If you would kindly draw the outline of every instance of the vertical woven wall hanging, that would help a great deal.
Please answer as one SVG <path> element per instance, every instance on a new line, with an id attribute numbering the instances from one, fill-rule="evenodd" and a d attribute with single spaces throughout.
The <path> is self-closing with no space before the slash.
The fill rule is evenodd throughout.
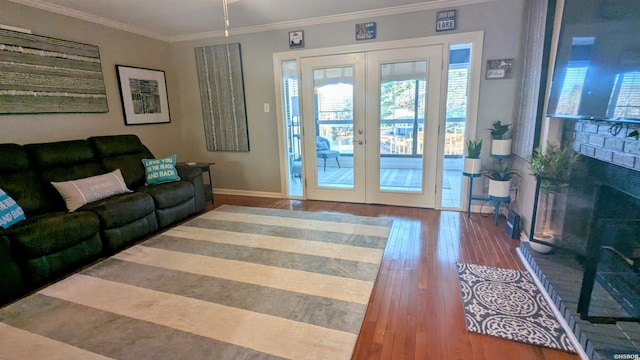
<path id="1" fill-rule="evenodd" d="M 240 44 L 226 44 L 195 48 L 196 63 L 200 90 L 207 151 L 249 151 L 249 141 L 245 101 Z"/>
<path id="2" fill-rule="evenodd" d="M 96 46 L 8 30 L 0 29 L 0 114 L 67 113 L 100 113 L 109 112 L 101 64 L 99 48 Z"/>

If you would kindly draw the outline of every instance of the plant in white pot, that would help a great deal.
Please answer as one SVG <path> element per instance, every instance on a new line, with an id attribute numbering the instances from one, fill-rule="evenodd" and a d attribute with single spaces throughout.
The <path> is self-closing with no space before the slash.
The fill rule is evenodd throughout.
<path id="1" fill-rule="evenodd" d="M 488 129 L 490 132 L 492 140 L 491 147 L 491 154 L 494 156 L 509 156 L 511 153 L 511 147 L 512 139 L 507 136 L 509 130 L 510 124 L 502 124 L 501 121 L 497 121 L 492 124 L 492 128 Z"/>
<path id="2" fill-rule="evenodd" d="M 480 140 L 469 140 L 466 142 L 467 154 L 464 160 L 464 168 L 463 173 L 471 175 L 477 175 L 481 173 L 481 165 L 482 161 L 480 157 L 482 146 L 482 139 Z"/>
<path id="3" fill-rule="evenodd" d="M 567 190 L 572 169 L 580 155 L 570 148 L 548 143 L 545 151 L 539 146 L 527 158 L 531 175 L 536 176 L 537 186 L 535 208 L 535 215 L 531 231 L 534 241 L 530 243 L 532 249 L 541 253 L 546 253 L 552 250 L 552 246 L 561 234 L 565 215 Z"/>
<path id="4" fill-rule="evenodd" d="M 519 176 L 517 170 L 510 168 L 508 162 L 501 160 L 493 161 L 493 166 L 482 173 L 489 179 L 489 190 L 488 195 L 499 198 L 508 198 L 510 195 L 510 187 L 511 179 L 515 176 Z"/>

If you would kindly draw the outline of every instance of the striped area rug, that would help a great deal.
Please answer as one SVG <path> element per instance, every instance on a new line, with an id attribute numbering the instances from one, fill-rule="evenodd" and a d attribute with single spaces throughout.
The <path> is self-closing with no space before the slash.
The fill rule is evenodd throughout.
<path id="1" fill-rule="evenodd" d="M 0 310 L 0 359 L 282 359 L 349 359 L 352 354 L 379 268 L 392 220 L 337 214 L 241 207 L 225 205 L 136 245 Z"/>

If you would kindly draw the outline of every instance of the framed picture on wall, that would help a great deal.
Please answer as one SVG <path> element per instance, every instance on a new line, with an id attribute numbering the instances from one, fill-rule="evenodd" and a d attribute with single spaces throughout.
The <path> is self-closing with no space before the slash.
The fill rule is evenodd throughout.
<path id="1" fill-rule="evenodd" d="M 495 60 L 487 60 L 486 71 L 486 79 L 504 79 L 511 78 L 513 59 L 497 59 Z"/>
<path id="2" fill-rule="evenodd" d="M 299 30 L 295 31 L 290 31 L 289 34 L 289 47 L 292 48 L 304 48 L 304 31 L 302 30 Z"/>
<path id="3" fill-rule="evenodd" d="M 164 71 L 120 65 L 116 65 L 116 69 L 119 85 L 122 103 L 125 125 L 136 125 L 170 123 L 170 118 L 166 82 Z"/>

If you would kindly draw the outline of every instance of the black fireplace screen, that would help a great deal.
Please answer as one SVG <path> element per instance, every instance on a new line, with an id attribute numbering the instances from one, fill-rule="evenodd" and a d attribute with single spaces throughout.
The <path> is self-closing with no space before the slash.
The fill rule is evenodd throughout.
<path id="1" fill-rule="evenodd" d="M 589 228 L 586 252 L 584 260 L 584 274 L 578 307 L 581 318 L 595 322 L 636 321 L 640 320 L 640 237 L 640 199 L 636 197 L 607 185 L 599 185 L 594 201 L 593 213 Z M 598 316 L 590 316 L 591 297 L 595 280 L 628 312 L 631 316 L 619 316 L 612 314 L 602 314 Z"/>

